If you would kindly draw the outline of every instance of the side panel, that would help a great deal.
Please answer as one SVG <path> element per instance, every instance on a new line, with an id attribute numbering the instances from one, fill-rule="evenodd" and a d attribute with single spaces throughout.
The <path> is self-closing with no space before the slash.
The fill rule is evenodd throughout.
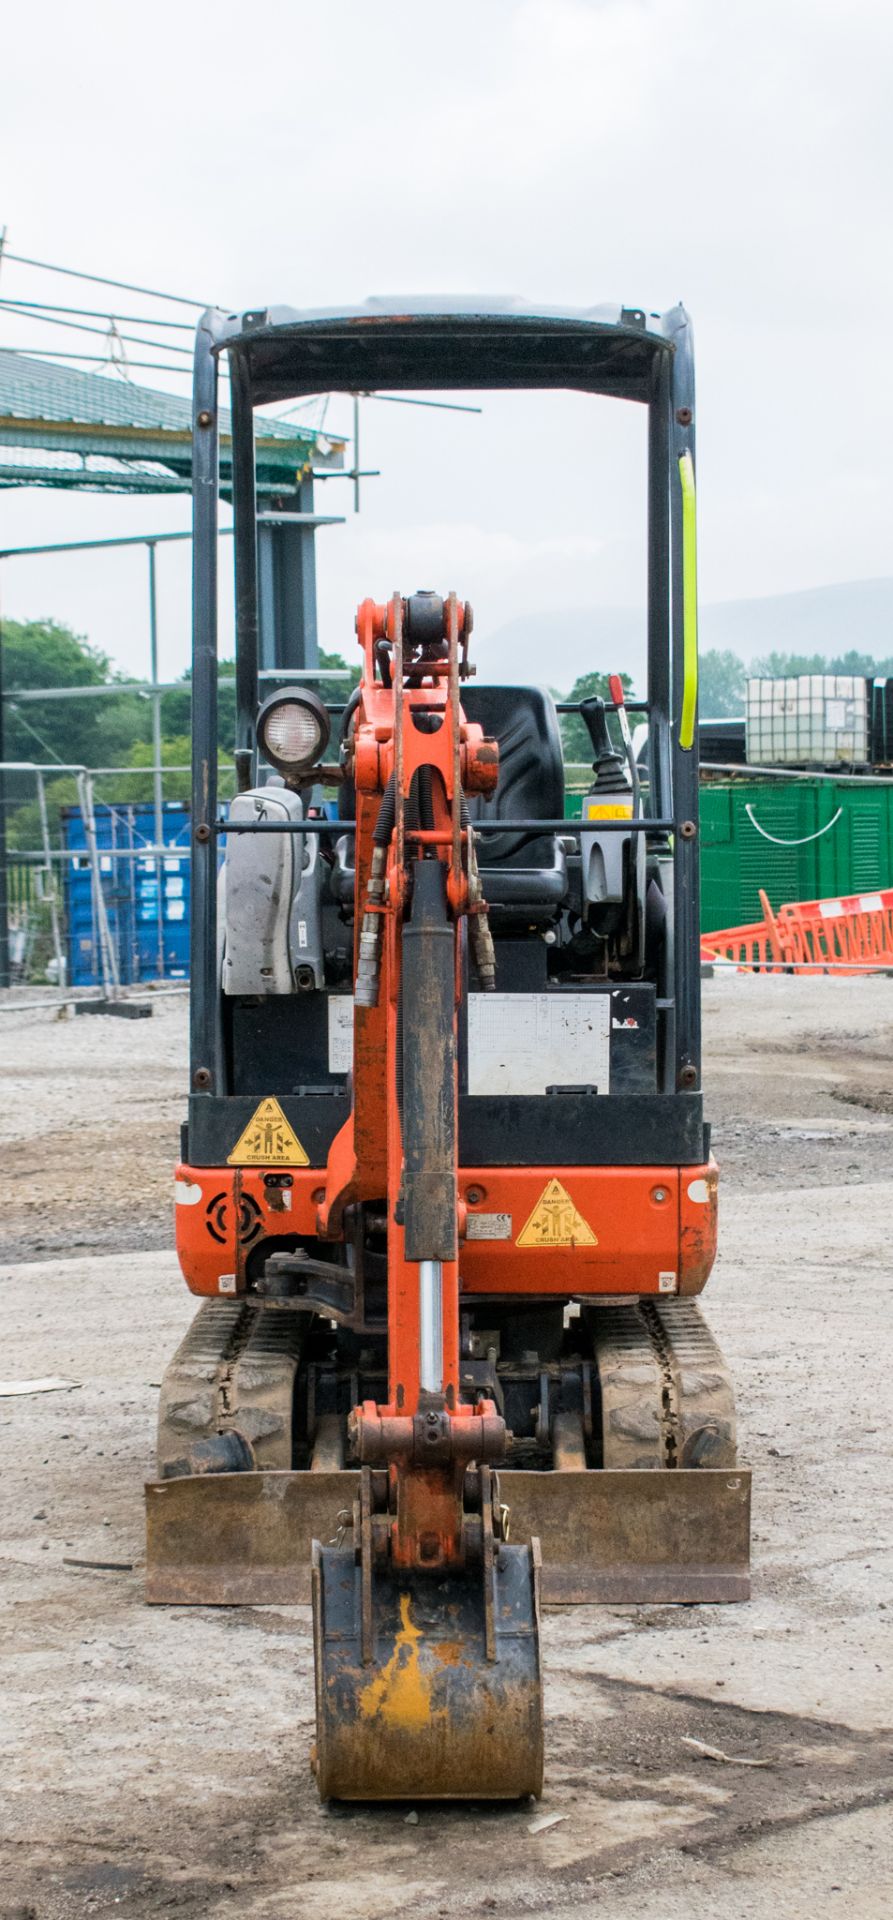
<path id="1" fill-rule="evenodd" d="M 245 1291 L 245 1263 L 252 1248 L 262 1239 L 313 1238 L 316 1233 L 317 1196 L 322 1194 L 320 1170 L 297 1168 L 285 1177 L 282 1169 L 268 1174 L 261 1168 L 199 1168 L 182 1164 L 177 1167 L 174 1184 L 176 1248 L 183 1276 L 191 1292 L 203 1296 L 232 1295 Z M 289 1187 L 271 1183 L 289 1177 Z"/>
<path id="2" fill-rule="evenodd" d="M 701 1169 L 689 1168 L 680 1170 L 679 1213 L 679 1293 L 694 1296 L 702 1291 L 708 1279 L 716 1257 L 718 1228 L 718 1188 L 719 1170 L 713 1158 Z"/>
<path id="3" fill-rule="evenodd" d="M 466 1237 L 459 1250 L 462 1292 L 549 1296 L 696 1293 L 703 1288 L 716 1255 L 717 1173 L 713 1162 L 702 1166 L 633 1168 L 546 1166 L 509 1171 L 493 1166 L 460 1170 L 459 1193 L 466 1212 Z M 261 1240 L 315 1237 L 322 1186 L 318 1168 L 295 1168 L 286 1174 L 291 1186 L 282 1186 L 283 1169 L 178 1166 L 175 1181 L 176 1248 L 184 1278 L 193 1294 L 213 1296 L 244 1292 L 246 1257 Z"/>
<path id="4" fill-rule="evenodd" d="M 713 1207 L 685 1199 L 685 1228 L 681 1230 L 682 1191 L 708 1192 L 707 1168 L 650 1167 L 644 1168 L 556 1166 L 505 1171 L 494 1167 L 461 1171 L 460 1192 L 468 1206 L 466 1229 L 468 1236 L 460 1257 L 462 1293 L 501 1293 L 523 1295 L 628 1294 L 669 1294 L 702 1290 L 715 1253 L 715 1177 L 712 1184 Z"/>

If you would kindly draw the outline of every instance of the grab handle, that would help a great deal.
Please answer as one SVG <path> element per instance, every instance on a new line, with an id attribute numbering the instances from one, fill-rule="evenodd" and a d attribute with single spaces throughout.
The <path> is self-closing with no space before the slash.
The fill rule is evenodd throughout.
<path id="1" fill-rule="evenodd" d="M 694 740 L 698 685 L 697 567 L 696 532 L 696 496 L 694 466 L 690 451 L 686 450 L 678 459 L 682 499 L 683 640 L 683 695 L 678 737 L 680 746 L 685 750 L 691 750 Z"/>

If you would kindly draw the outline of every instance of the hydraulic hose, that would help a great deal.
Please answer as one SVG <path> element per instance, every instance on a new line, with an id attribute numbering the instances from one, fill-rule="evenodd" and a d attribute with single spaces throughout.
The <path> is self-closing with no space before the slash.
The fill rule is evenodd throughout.
<path id="1" fill-rule="evenodd" d="M 472 951 L 482 990 L 494 991 L 496 970 L 495 950 L 489 923 L 489 917 L 480 879 L 474 835 L 465 793 L 461 795 L 460 812 L 461 825 L 467 834 L 468 915 L 469 933 Z"/>
<path id="2" fill-rule="evenodd" d="M 382 914 L 380 910 L 384 897 L 387 853 L 394 827 L 396 814 L 396 784 L 392 774 L 383 793 L 373 834 L 373 851 L 366 891 L 366 903 L 360 936 L 354 1003 L 361 1008 L 373 1008 L 378 1004 L 382 945 Z"/>

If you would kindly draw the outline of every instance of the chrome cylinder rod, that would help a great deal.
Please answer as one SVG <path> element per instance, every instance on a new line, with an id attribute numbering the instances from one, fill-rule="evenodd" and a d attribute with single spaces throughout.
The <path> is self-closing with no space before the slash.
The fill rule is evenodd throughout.
<path id="1" fill-rule="evenodd" d="M 441 1260 L 422 1260 L 419 1265 L 420 1388 L 424 1392 L 441 1393 L 443 1388 L 442 1272 Z"/>

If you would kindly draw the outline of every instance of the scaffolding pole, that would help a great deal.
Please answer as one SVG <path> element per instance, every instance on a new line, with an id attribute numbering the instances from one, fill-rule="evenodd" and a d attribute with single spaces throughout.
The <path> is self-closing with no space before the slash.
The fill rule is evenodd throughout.
<path id="1" fill-rule="evenodd" d="M 57 980 L 60 988 L 66 984 L 66 971 L 62 945 L 58 909 L 56 878 L 52 863 L 52 851 L 50 842 L 44 776 L 41 769 L 37 769 L 36 777 L 42 842 L 46 870 L 53 946 L 57 969 Z"/>
<path id="2" fill-rule="evenodd" d="M 163 891 L 163 831 L 161 693 L 159 688 L 156 575 L 156 554 L 154 540 L 147 543 L 149 570 L 150 671 L 152 690 L 153 786 L 155 854 L 157 948 L 157 966 L 159 979 L 163 979 L 165 970 Z"/>
<path id="3" fill-rule="evenodd" d="M 93 784 L 88 773 L 82 772 L 77 774 L 77 784 L 91 867 L 94 915 L 98 939 L 104 998 L 108 1001 L 116 1001 L 120 996 L 120 979 L 116 954 L 111 936 L 102 884 L 93 803 Z"/>

